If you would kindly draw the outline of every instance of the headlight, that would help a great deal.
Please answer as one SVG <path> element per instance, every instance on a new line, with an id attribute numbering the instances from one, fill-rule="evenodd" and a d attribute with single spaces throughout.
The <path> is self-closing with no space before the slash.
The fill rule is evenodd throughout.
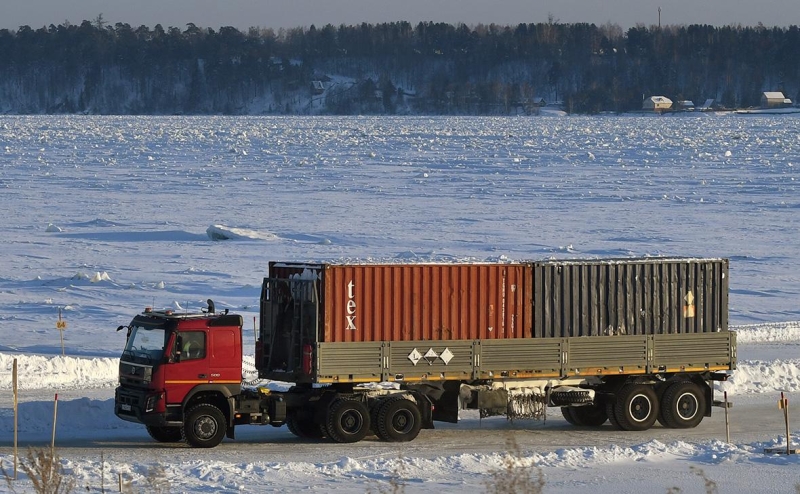
<path id="1" fill-rule="evenodd" d="M 155 409 L 156 405 L 161 398 L 163 394 L 161 393 L 157 394 L 148 396 L 145 402 L 145 413 L 151 412 Z"/>

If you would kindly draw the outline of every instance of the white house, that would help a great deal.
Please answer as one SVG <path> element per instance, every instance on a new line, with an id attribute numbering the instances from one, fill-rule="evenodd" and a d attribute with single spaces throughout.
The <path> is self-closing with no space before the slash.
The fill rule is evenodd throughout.
<path id="1" fill-rule="evenodd" d="M 660 112 L 668 110 L 673 106 L 673 101 L 666 97 L 662 96 L 652 96 L 644 100 L 642 109 L 645 110 Z"/>
<path id="2" fill-rule="evenodd" d="M 792 105 L 792 101 L 788 98 L 786 98 L 782 92 L 763 92 L 761 99 L 761 108 L 775 108 L 788 107 Z"/>

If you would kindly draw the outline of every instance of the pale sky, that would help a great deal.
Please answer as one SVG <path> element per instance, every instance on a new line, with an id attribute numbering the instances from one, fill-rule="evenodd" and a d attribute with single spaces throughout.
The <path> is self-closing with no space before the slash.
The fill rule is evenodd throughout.
<path id="1" fill-rule="evenodd" d="M 414 24 L 420 21 L 474 24 L 483 23 L 510 24 L 545 22 L 549 15 L 563 23 L 587 22 L 596 24 L 615 23 L 626 29 L 640 23 L 648 26 L 658 24 L 658 9 L 660 5 L 662 24 L 710 24 L 719 26 L 732 24 L 777 26 L 800 25 L 800 2 L 795 0 L 501 0 L 0 0 L 0 29 L 15 29 L 25 24 L 35 29 L 68 21 L 73 24 L 95 19 L 100 13 L 109 24 L 121 22 L 137 27 L 141 25 L 185 28 L 190 21 L 200 27 L 232 26 L 242 30 L 255 26 L 271 28 L 349 24 L 386 22 L 404 20 Z"/>

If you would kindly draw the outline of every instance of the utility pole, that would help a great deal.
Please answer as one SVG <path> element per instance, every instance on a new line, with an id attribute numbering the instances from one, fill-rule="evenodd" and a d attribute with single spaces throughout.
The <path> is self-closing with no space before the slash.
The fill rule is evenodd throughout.
<path id="1" fill-rule="evenodd" d="M 660 32 L 661 26 L 661 8 L 659 5 L 658 10 L 658 28 Z"/>

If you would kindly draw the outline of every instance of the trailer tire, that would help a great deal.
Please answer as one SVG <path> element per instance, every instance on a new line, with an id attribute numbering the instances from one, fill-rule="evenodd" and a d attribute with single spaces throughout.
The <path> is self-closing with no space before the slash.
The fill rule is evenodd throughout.
<path id="1" fill-rule="evenodd" d="M 156 441 L 164 443 L 173 443 L 182 441 L 183 438 L 180 426 L 171 427 L 169 426 L 147 426 L 146 428 L 149 435 Z"/>
<path id="2" fill-rule="evenodd" d="M 184 439 L 190 446 L 201 448 L 211 448 L 216 446 L 221 443 L 226 433 L 227 425 L 225 417 L 221 410 L 213 405 L 203 403 L 190 408 L 186 414 L 185 422 L 181 430 Z"/>
<path id="3" fill-rule="evenodd" d="M 649 429 L 655 422 L 659 413 L 659 405 L 657 396 L 653 386 L 645 384 L 627 384 L 620 389 L 616 394 L 616 401 L 614 405 L 614 416 L 621 429 L 629 431 L 641 431 Z"/>
<path id="4" fill-rule="evenodd" d="M 332 402 L 327 413 L 327 424 L 326 431 L 328 435 L 334 442 L 343 443 L 353 443 L 364 439 L 370 430 L 370 414 L 365 404 L 359 401 L 343 399 L 337 399 Z"/>
<path id="5" fill-rule="evenodd" d="M 609 418 L 605 404 L 594 404 L 575 407 L 568 407 L 568 412 L 573 420 L 569 422 L 576 426 L 589 427 L 601 427 Z M 561 413 L 564 413 L 563 408 Z"/>
<path id="6" fill-rule="evenodd" d="M 705 395 L 700 386 L 692 382 L 681 382 L 671 385 L 663 394 L 661 415 L 666 426 L 672 428 L 692 428 L 697 426 L 702 421 L 706 407 L 706 400 Z"/>
<path id="7" fill-rule="evenodd" d="M 606 411 L 609 421 L 613 427 L 617 430 L 623 430 L 623 428 L 619 422 L 616 417 L 615 410 L 615 403 L 612 399 L 606 402 Z"/>
<path id="8" fill-rule="evenodd" d="M 417 437 L 421 429 L 422 421 L 421 413 L 416 403 L 400 396 L 386 399 L 377 411 L 377 424 L 375 428 L 377 436 L 382 440 L 393 442 L 407 442 L 411 441 Z"/>

